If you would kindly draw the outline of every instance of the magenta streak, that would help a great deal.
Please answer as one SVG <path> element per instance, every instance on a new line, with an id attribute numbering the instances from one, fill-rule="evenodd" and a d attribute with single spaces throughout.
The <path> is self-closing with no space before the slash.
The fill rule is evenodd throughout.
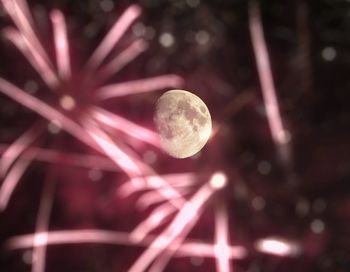
<path id="1" fill-rule="evenodd" d="M 8 96 L 17 102 L 30 109 L 37 113 L 49 121 L 56 120 L 61 123 L 64 129 L 78 139 L 84 142 L 90 146 L 94 147 L 90 139 L 86 133 L 80 126 L 70 119 L 58 111 L 33 96 L 26 93 L 9 82 L 1 78 L 0 79 L 0 92 Z"/>
<path id="2" fill-rule="evenodd" d="M 143 171 L 142 167 L 138 162 L 130 153 L 120 146 L 120 142 L 118 147 L 107 134 L 100 129 L 92 122 L 86 119 L 83 123 L 85 127 L 87 132 L 93 139 L 96 143 L 112 161 L 113 161 L 122 169 L 127 173 L 130 178 L 138 177 L 143 175 Z"/>
<path id="3" fill-rule="evenodd" d="M 260 15 L 259 9 L 257 5 L 252 3 L 250 9 L 249 23 L 252 41 L 257 63 L 258 72 L 260 79 L 263 97 L 267 115 L 268 120 L 271 132 L 273 139 L 277 145 L 281 145 L 286 144 L 287 140 L 286 132 L 283 126 L 276 96 L 276 90 L 274 84 L 266 44 L 264 37 Z"/>
<path id="4" fill-rule="evenodd" d="M 34 235 L 33 248 L 33 261 L 32 272 L 44 272 L 45 270 L 46 255 L 47 241 L 47 235 L 49 227 L 50 216 L 53 202 L 54 186 L 55 184 L 53 180 L 48 177 L 45 181 L 44 188 L 39 206 L 39 211 L 37 216 L 36 225 L 36 231 Z"/>
<path id="5" fill-rule="evenodd" d="M 43 78 L 48 85 L 53 89 L 58 85 L 58 80 L 52 68 L 50 61 L 32 27 L 30 23 L 31 19 L 27 17 L 28 15 L 28 11 L 25 4 L 22 8 L 16 1 L 12 1 L 12 6 L 9 6 L 9 1 L 3 0 L 4 6 L 8 13 L 11 17 L 19 30 L 22 37 L 26 44 L 26 46 L 32 55 L 33 56 L 25 55 L 27 57 L 33 57 L 38 65 L 33 68 L 40 69 L 38 72 Z"/>
<path id="6" fill-rule="evenodd" d="M 135 206 L 141 209 L 146 209 L 150 207 L 150 206 L 164 201 L 164 197 L 158 193 L 163 191 L 161 190 L 169 190 L 166 188 L 157 188 L 157 191 L 150 191 L 145 193 L 136 201 Z M 176 188 L 177 192 L 183 197 L 191 192 L 191 190 L 187 188 Z M 167 192 L 163 192 L 164 195 Z"/>
<path id="7" fill-rule="evenodd" d="M 134 138 L 148 143 L 159 148 L 159 139 L 158 135 L 154 132 L 150 130 L 131 122 L 124 118 L 118 115 L 112 113 L 103 109 L 97 107 L 93 107 L 91 111 L 92 116 L 99 122 L 109 126 L 122 132 Z"/>
<path id="8" fill-rule="evenodd" d="M 168 203 L 165 203 L 153 210 L 151 214 L 136 227 L 134 229 L 130 234 L 130 239 L 131 239 L 136 242 L 140 242 L 147 237 L 147 234 L 151 232 L 154 229 L 161 226 L 161 225 L 167 217 L 176 211 L 176 208 Z"/>
<path id="9" fill-rule="evenodd" d="M 142 39 L 139 39 L 135 41 L 123 51 L 107 64 L 99 70 L 98 74 L 98 78 L 101 80 L 105 80 L 107 79 L 114 74 L 118 72 L 128 64 L 133 61 L 136 57 L 147 49 L 147 42 Z"/>
<path id="10" fill-rule="evenodd" d="M 92 68 L 96 68 L 103 62 L 105 58 L 110 52 L 130 26 L 135 19 L 139 16 L 141 12 L 140 8 L 136 5 L 132 5 L 124 12 L 109 32 L 105 37 L 101 43 L 94 52 L 88 62 L 87 66 Z"/>
<path id="11" fill-rule="evenodd" d="M 69 51 L 68 41 L 67 34 L 67 29 L 65 19 L 62 13 L 58 10 L 54 10 L 51 14 L 51 19 L 53 26 L 54 37 L 56 53 L 57 64 L 58 68 L 58 72 L 62 79 L 65 80 L 69 79 L 71 76 L 71 69 Z"/>
<path id="12" fill-rule="evenodd" d="M 12 28 L 7 28 L 3 31 L 5 36 L 5 37 L 11 41 L 25 57 L 28 61 L 38 73 L 44 81 L 49 87 L 54 88 L 57 84 L 57 78 L 47 66 L 46 68 L 46 64 L 42 62 L 42 60 L 33 50 L 30 46 L 27 39 L 18 31 Z"/>
<path id="13" fill-rule="evenodd" d="M 113 162 L 106 158 L 101 156 L 97 156 L 88 154 L 70 153 L 47 149 L 35 147 L 29 147 L 26 152 L 21 154 L 21 158 L 26 159 L 33 158 L 33 160 L 51 163 L 82 167 L 90 169 L 96 169 L 109 171 L 114 172 L 120 172 L 120 171 Z M 6 152 L 6 150 L 10 148 L 10 146 L 0 144 L 0 154 Z M 17 157 L 11 154 L 11 158 L 9 154 L 8 159 L 13 160 Z"/>
<path id="14" fill-rule="evenodd" d="M 215 237 L 216 235 L 215 242 L 215 252 L 217 271 L 224 272 L 231 272 L 230 261 L 230 253 L 229 238 L 228 221 L 228 217 L 226 207 L 218 207 L 216 213 L 216 228 Z"/>
<path id="15" fill-rule="evenodd" d="M 93 229 L 89 229 L 87 230 L 65 230 L 45 232 L 41 234 L 47 239 L 37 239 L 47 245 L 73 244 L 84 243 L 113 244 L 114 245 L 142 246 L 149 247 L 151 243 L 156 237 L 152 235 L 147 236 L 142 242 L 136 242 L 132 239 L 130 239 L 130 234 L 126 232 L 109 231 Z M 171 245 L 165 250 L 176 251 L 176 255 L 180 257 L 190 256 L 207 257 L 214 258 L 214 246 L 215 245 L 192 240 L 187 240 L 187 242 L 182 244 L 179 248 L 174 249 Z M 32 248 L 36 237 L 39 234 L 29 234 L 25 235 L 21 235 L 13 237 L 7 241 L 6 246 L 8 250 L 14 250 Z M 246 250 L 240 246 L 230 246 L 230 257 L 236 259 L 241 259 L 247 256 Z M 40 243 L 39 243 L 34 246 L 40 246 Z"/>
<path id="16" fill-rule="evenodd" d="M 31 161 L 32 160 L 25 160 L 19 159 L 13 166 L 5 178 L 0 188 L 0 211 L 1 211 L 5 210 L 16 186 L 23 175 L 25 171 L 28 167 Z"/>
<path id="17" fill-rule="evenodd" d="M 28 130 L 23 134 L 4 151 L 2 157 L 0 161 L 0 172 L 2 176 L 4 176 L 10 167 L 14 162 L 14 161 L 18 159 L 22 152 L 28 148 L 38 137 L 42 132 L 42 126 L 40 125 L 35 125 Z"/>
<path id="18" fill-rule="evenodd" d="M 138 93 L 149 92 L 163 89 L 169 87 L 177 87 L 182 86 L 183 82 L 182 78 L 176 75 L 169 74 L 171 75 L 166 75 L 150 78 L 138 80 L 129 81 L 129 82 L 120 83 L 109 85 L 102 87 L 96 91 L 97 98 L 101 100 L 117 97 L 129 95 Z"/>
<path id="19" fill-rule="evenodd" d="M 184 206 L 180 209 L 177 215 L 171 223 L 151 244 L 149 248 L 147 248 L 135 262 L 129 270 L 129 272 L 140 272 L 145 270 L 153 261 L 155 259 L 176 239 L 180 240 L 178 245 L 180 245 L 185 238 L 185 235 L 181 236 L 179 235 L 189 232 L 191 228 L 198 218 L 202 207 L 207 199 L 213 194 L 213 188 L 209 184 L 205 184 L 202 188 L 200 188 L 190 201 L 186 202 Z"/>

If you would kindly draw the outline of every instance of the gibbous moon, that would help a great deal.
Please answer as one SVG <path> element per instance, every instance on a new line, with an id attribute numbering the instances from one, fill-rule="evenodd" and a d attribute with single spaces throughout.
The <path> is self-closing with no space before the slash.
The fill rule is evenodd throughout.
<path id="1" fill-rule="evenodd" d="M 164 93 L 157 101 L 154 119 L 156 126 L 160 136 L 161 145 L 165 152 L 171 156 L 177 158 L 187 158 L 199 152 L 204 146 L 208 140 L 211 134 L 212 126 L 211 117 L 208 109 L 204 102 L 197 96 L 187 91 L 181 90 L 171 90 Z"/>

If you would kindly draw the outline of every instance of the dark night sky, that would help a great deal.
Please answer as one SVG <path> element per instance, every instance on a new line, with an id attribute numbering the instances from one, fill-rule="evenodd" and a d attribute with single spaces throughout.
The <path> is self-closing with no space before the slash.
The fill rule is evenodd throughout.
<path id="1" fill-rule="evenodd" d="M 241 260 L 232 261 L 234 271 L 260 272 L 277 271 L 347 271 L 350 266 L 350 231 L 348 225 L 350 218 L 350 76 L 350 0 L 320 0 L 260 1 L 264 30 L 283 121 L 291 135 L 291 160 L 284 164 L 278 156 L 268 126 L 248 23 L 248 0 L 192 0 L 182 1 L 168 0 L 112 1 L 108 0 L 36 1 L 28 2 L 37 23 L 37 30 L 50 57 L 54 57 L 52 30 L 47 14 L 54 8 L 60 9 L 66 16 L 72 57 L 73 73 L 77 79 L 85 76 L 79 72 L 86 60 L 121 13 L 132 3 L 137 3 L 142 9 L 141 16 L 116 47 L 115 51 L 125 49 L 137 35 L 142 35 L 150 44 L 149 49 L 106 83 L 113 83 L 171 73 L 180 75 L 185 81 L 183 89 L 194 91 L 206 102 L 218 131 L 213 139 L 195 159 L 174 160 L 154 148 L 142 145 L 137 151 L 144 160 L 155 157 L 152 167 L 160 174 L 183 172 L 195 172 L 200 183 L 217 170 L 225 171 L 230 184 L 210 201 L 207 209 L 188 237 L 210 242 L 214 232 L 214 211 L 211 207 L 223 202 L 228 206 L 231 241 L 233 245 L 242 245 L 248 249 L 248 256 Z M 0 214 L 0 242 L 4 243 L 12 236 L 34 232 L 39 203 L 45 184 L 54 180 L 53 205 L 50 220 L 50 230 L 98 228 L 107 230 L 128 231 L 151 212 L 138 210 L 133 204 L 139 196 L 121 200 L 113 193 L 127 179 L 124 173 L 72 166 L 62 154 L 56 163 L 33 161 L 22 178 L 6 210 Z M 50 246 L 47 252 L 46 271 L 88 272 L 97 271 L 125 271 L 143 250 L 136 247 L 85 244 Z M 51 92 L 18 50 L 4 38 L 0 41 L 0 76 L 29 92 L 51 105 L 57 105 L 57 96 Z M 0 93 L 0 152 L 34 124 L 46 126 L 44 119 Z M 102 106 L 135 122 L 152 128 L 153 105 L 163 90 L 98 103 Z M 70 152 L 95 155 L 99 154 L 63 131 L 56 134 L 47 131 L 33 145 L 55 150 L 64 154 Z M 303 250 L 298 256 L 280 257 L 263 254 L 253 248 L 256 239 L 275 236 L 298 242 Z M 31 266 L 28 261 L 31 251 L 25 250 L 7 251 L 4 246 L 0 254 L 0 270 L 8 272 L 30 271 Z M 191 258 L 177 258 L 170 262 L 165 271 L 215 271 L 215 261 L 209 258 L 200 261 L 198 266 Z M 77 103 L 84 103 L 89 91 L 77 85 L 73 92 L 81 94 Z M 12 23 L 2 10 L 0 24 L 2 29 Z M 91 182 L 92 176 L 97 170 L 99 182 Z"/>

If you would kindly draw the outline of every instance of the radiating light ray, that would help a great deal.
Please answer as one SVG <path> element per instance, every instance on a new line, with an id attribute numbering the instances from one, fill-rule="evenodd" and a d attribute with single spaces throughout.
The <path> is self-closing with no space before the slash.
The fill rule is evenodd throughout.
<path id="1" fill-rule="evenodd" d="M 104 86 L 96 91 L 96 95 L 97 99 L 102 100 L 134 94 L 154 91 L 159 90 L 170 87 L 179 87 L 183 84 L 183 80 L 179 76 L 170 74 L 171 75 L 164 75 L 146 79 L 136 80 Z"/>
<path id="2" fill-rule="evenodd" d="M 28 148 L 39 136 L 42 132 L 42 124 L 38 124 L 33 126 L 28 130 L 24 133 L 4 151 L 0 160 L 0 173 L 4 178 L 4 176 L 10 167 L 14 162 L 14 161 L 18 159 L 22 152 Z"/>
<path id="3" fill-rule="evenodd" d="M 284 257 L 289 256 L 293 256 L 297 255 L 300 251 L 300 247 L 294 242 L 279 238 L 273 237 L 269 237 L 267 238 L 258 240 L 255 244 L 255 249 L 263 253 L 279 256 Z"/>
<path id="4" fill-rule="evenodd" d="M 135 205 L 141 209 L 146 209 L 152 205 L 165 201 L 164 197 L 162 196 L 163 195 L 158 193 L 163 191 L 161 190 L 167 190 L 167 188 L 161 189 L 163 188 L 157 188 L 157 191 L 150 191 L 145 193 L 141 196 L 140 196 Z M 192 190 L 191 190 L 187 188 L 178 188 L 176 189 L 180 196 L 185 197 L 185 195 L 189 194 Z"/>
<path id="5" fill-rule="evenodd" d="M 74 153 L 70 152 L 65 152 L 37 147 L 29 147 L 26 152 L 21 154 L 21 159 L 26 159 L 33 158 L 33 160 L 55 164 L 59 164 L 71 166 L 81 167 L 91 169 L 96 169 L 108 171 L 113 172 L 120 172 L 120 169 L 109 159 L 103 156 L 87 154 Z M 11 146 L 7 145 L 0 145 L 0 154 L 2 154 Z M 14 157 L 10 157 L 8 158 L 15 159 Z"/>
<path id="6" fill-rule="evenodd" d="M 139 177 L 143 177 L 144 182 L 148 182 L 146 177 L 143 176 L 148 173 L 154 173 L 153 169 L 152 169 L 136 157 L 126 146 L 121 144 L 120 142 L 116 145 L 106 133 L 101 130 L 89 120 L 84 120 L 83 122 L 87 132 L 96 142 L 99 146 L 111 160 L 115 162 L 131 179 Z M 159 184 L 163 185 L 167 189 L 159 191 L 156 187 L 153 189 L 164 197 L 164 200 L 169 200 L 167 201 L 176 207 L 181 207 L 183 201 L 181 197 L 175 189 L 170 186 L 159 176 L 157 178 Z M 136 183 L 135 186 L 139 186 Z"/>
<path id="7" fill-rule="evenodd" d="M 160 226 L 163 224 L 165 219 L 170 215 L 176 211 L 176 208 L 174 206 L 167 204 L 169 203 L 164 203 L 164 204 L 160 206 L 153 210 L 151 214 L 146 218 L 136 227 L 134 229 L 130 234 L 130 239 L 131 239 L 136 242 L 140 242 L 154 229 Z"/>
<path id="8" fill-rule="evenodd" d="M 132 5 L 122 14 L 118 20 L 111 29 L 94 52 L 88 62 L 87 66 L 90 68 L 96 68 L 103 62 L 105 58 L 111 51 L 133 22 L 140 14 L 141 12 L 140 8 L 136 5 Z"/>
<path id="9" fill-rule="evenodd" d="M 24 56 L 32 66 L 47 85 L 53 88 L 57 85 L 57 81 L 54 79 L 52 79 L 56 76 L 52 76 L 50 69 L 46 70 L 45 63 L 44 66 L 42 61 L 41 63 L 38 58 L 34 56 L 32 50 L 28 46 L 28 41 L 20 32 L 13 28 L 9 27 L 4 30 L 3 31 L 4 36 L 10 41 L 14 44 L 14 45 Z"/>
<path id="10" fill-rule="evenodd" d="M 46 245 L 77 244 L 89 243 L 117 245 L 136 246 L 142 246 L 149 247 L 151 243 L 157 236 L 149 235 L 139 243 L 130 238 L 130 234 L 126 232 L 110 231 L 95 229 L 84 229 L 80 230 L 70 230 L 50 231 L 42 234 L 45 239 L 36 239 L 42 241 L 46 240 Z M 165 250 L 172 251 L 176 251 L 175 253 L 177 257 L 186 257 L 193 256 L 213 258 L 214 256 L 214 244 L 205 243 L 198 241 L 188 239 L 178 248 L 175 250 L 171 245 Z M 24 235 L 20 235 L 10 238 L 5 245 L 8 250 L 17 250 L 21 249 L 32 248 L 35 240 L 35 234 L 28 234 Z M 246 257 L 247 253 L 246 249 L 240 246 L 230 246 L 230 257 L 233 259 L 241 259 Z"/>
<path id="11" fill-rule="evenodd" d="M 32 160 L 27 160 L 19 159 L 12 167 L 3 181 L 0 188 L 0 211 L 1 211 L 5 210 L 12 195 L 14 190 L 20 179 L 29 165 L 31 161 Z"/>
<path id="12" fill-rule="evenodd" d="M 92 113 L 93 118 L 99 122 L 109 126 L 122 132 L 132 137 L 141 141 L 146 142 L 154 146 L 159 148 L 159 136 L 154 132 L 150 130 L 136 124 L 118 115 L 112 113 L 101 108 L 93 107 L 91 115 Z"/>
<path id="13" fill-rule="evenodd" d="M 20 32 L 23 40 L 27 48 L 31 55 L 27 54 L 24 55 L 32 64 L 34 60 L 37 65 L 33 66 L 46 83 L 53 89 L 58 85 L 58 79 L 53 70 L 52 65 L 35 32 L 32 27 L 30 22 L 32 21 L 28 9 L 25 4 L 23 6 L 24 1 L 19 2 L 15 0 L 12 1 L 8 0 L 1 0 L 4 6 L 10 16 Z M 31 57 L 33 60 L 29 60 Z M 22 51 L 23 54 L 26 53 Z"/>
<path id="14" fill-rule="evenodd" d="M 153 272 L 163 271 L 175 253 L 175 250 L 170 252 L 168 251 L 163 252 L 158 258 L 152 265 L 148 271 Z M 226 186 L 227 182 L 227 178 L 225 174 L 221 171 L 213 174 L 208 183 L 208 184 L 213 191 L 221 189 Z M 199 214 L 191 220 L 193 221 L 189 221 L 188 225 L 181 230 L 181 235 L 174 241 L 173 241 L 171 245 L 173 249 L 180 248 L 182 243 L 185 241 L 185 238 L 196 223 L 199 217 Z M 217 258 L 217 245 L 214 245 L 214 254 Z M 196 211 L 200 213 L 200 210 Z M 227 250 L 227 248 L 224 249 Z"/>
<path id="15" fill-rule="evenodd" d="M 107 79 L 118 72 L 131 62 L 138 56 L 148 48 L 148 45 L 146 41 L 142 39 L 138 39 L 135 41 L 107 64 L 99 69 L 98 74 L 98 78 L 101 80 L 105 80 Z"/>
<path id="16" fill-rule="evenodd" d="M 146 176 L 147 182 L 144 182 L 144 178 L 135 178 L 127 182 L 120 186 L 118 190 L 118 194 L 123 197 L 127 197 L 134 193 L 139 192 L 137 191 L 158 188 L 162 188 L 163 184 L 159 182 L 159 176 L 157 175 L 155 176 Z M 193 186 L 196 180 L 196 175 L 193 173 L 178 173 L 176 174 L 171 174 L 161 175 L 162 179 L 166 181 L 167 185 L 166 187 L 171 186 L 175 189 L 176 188 L 186 187 Z M 139 186 L 135 186 L 136 183 Z"/>
<path id="17" fill-rule="evenodd" d="M 38 99 L 33 96 L 26 93 L 25 92 L 4 79 L 0 78 L 0 92 L 6 95 L 11 98 L 15 101 L 19 103 L 37 113 L 46 119 L 50 121 L 55 120 L 59 122 L 65 130 L 77 138 L 90 146 L 95 146 L 90 142 L 92 141 L 88 136 L 84 130 L 76 123 L 52 107 L 42 101 Z"/>
<path id="18" fill-rule="evenodd" d="M 51 14 L 51 20 L 53 25 L 54 39 L 54 43 L 56 51 L 56 57 L 58 69 L 58 73 L 63 80 L 68 80 L 71 76 L 71 66 L 70 61 L 68 41 L 67 34 L 67 29 L 65 19 L 62 13 L 58 10 L 54 10 Z"/>
<path id="19" fill-rule="evenodd" d="M 277 147 L 282 146 L 288 143 L 289 139 L 288 133 L 283 124 L 276 95 L 276 91 L 271 70 L 271 67 L 269 59 L 268 52 L 264 36 L 260 12 L 259 6 L 255 1 L 251 1 L 249 12 L 249 24 L 251 37 L 257 64 L 257 68 L 260 80 L 264 103 L 266 109 L 267 117 L 272 137 Z"/>
<path id="20" fill-rule="evenodd" d="M 216 263 L 217 271 L 224 272 L 228 272 L 232 271 L 230 264 L 230 243 L 229 239 L 228 216 L 226 207 L 222 206 L 216 209 L 215 218 L 216 225 L 215 230 L 215 244 L 214 248 L 215 248 Z"/>
<path id="21" fill-rule="evenodd" d="M 53 180 L 52 181 L 50 175 L 45 181 L 44 185 L 44 189 L 42 195 L 37 216 L 36 225 L 36 231 L 34 235 L 33 248 L 32 272 L 45 272 L 46 255 L 47 243 L 48 236 L 49 222 L 53 201 L 53 196 L 55 184 Z"/>
<path id="22" fill-rule="evenodd" d="M 185 238 L 185 233 L 188 233 L 191 228 L 198 218 L 202 208 L 204 204 L 217 188 L 211 187 L 211 181 L 206 184 L 202 186 L 188 202 L 183 206 L 174 219 L 164 231 L 151 243 L 150 247 L 145 250 L 138 259 L 137 259 L 129 270 L 129 272 L 139 272 L 143 271 L 176 239 L 181 241 L 180 244 Z"/>
<path id="23" fill-rule="evenodd" d="M 120 145 L 116 145 L 110 137 L 106 133 L 101 130 L 94 124 L 90 121 L 86 120 L 83 122 L 87 132 L 110 159 L 116 163 L 130 178 L 139 177 L 143 175 L 143 171 L 142 167 L 138 161 L 131 155 L 129 151 L 126 151 L 125 147 L 122 149 Z"/>

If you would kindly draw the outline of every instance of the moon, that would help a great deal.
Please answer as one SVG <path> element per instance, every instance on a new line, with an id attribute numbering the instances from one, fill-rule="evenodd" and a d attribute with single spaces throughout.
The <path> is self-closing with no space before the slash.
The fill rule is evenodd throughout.
<path id="1" fill-rule="evenodd" d="M 166 153 L 175 158 L 186 158 L 194 155 L 202 149 L 210 137 L 212 129 L 212 123 L 210 114 L 208 109 L 204 102 L 197 96 L 190 92 L 183 90 L 170 90 L 161 95 L 157 102 L 154 117 L 154 121 L 160 137 L 161 146 Z"/>

